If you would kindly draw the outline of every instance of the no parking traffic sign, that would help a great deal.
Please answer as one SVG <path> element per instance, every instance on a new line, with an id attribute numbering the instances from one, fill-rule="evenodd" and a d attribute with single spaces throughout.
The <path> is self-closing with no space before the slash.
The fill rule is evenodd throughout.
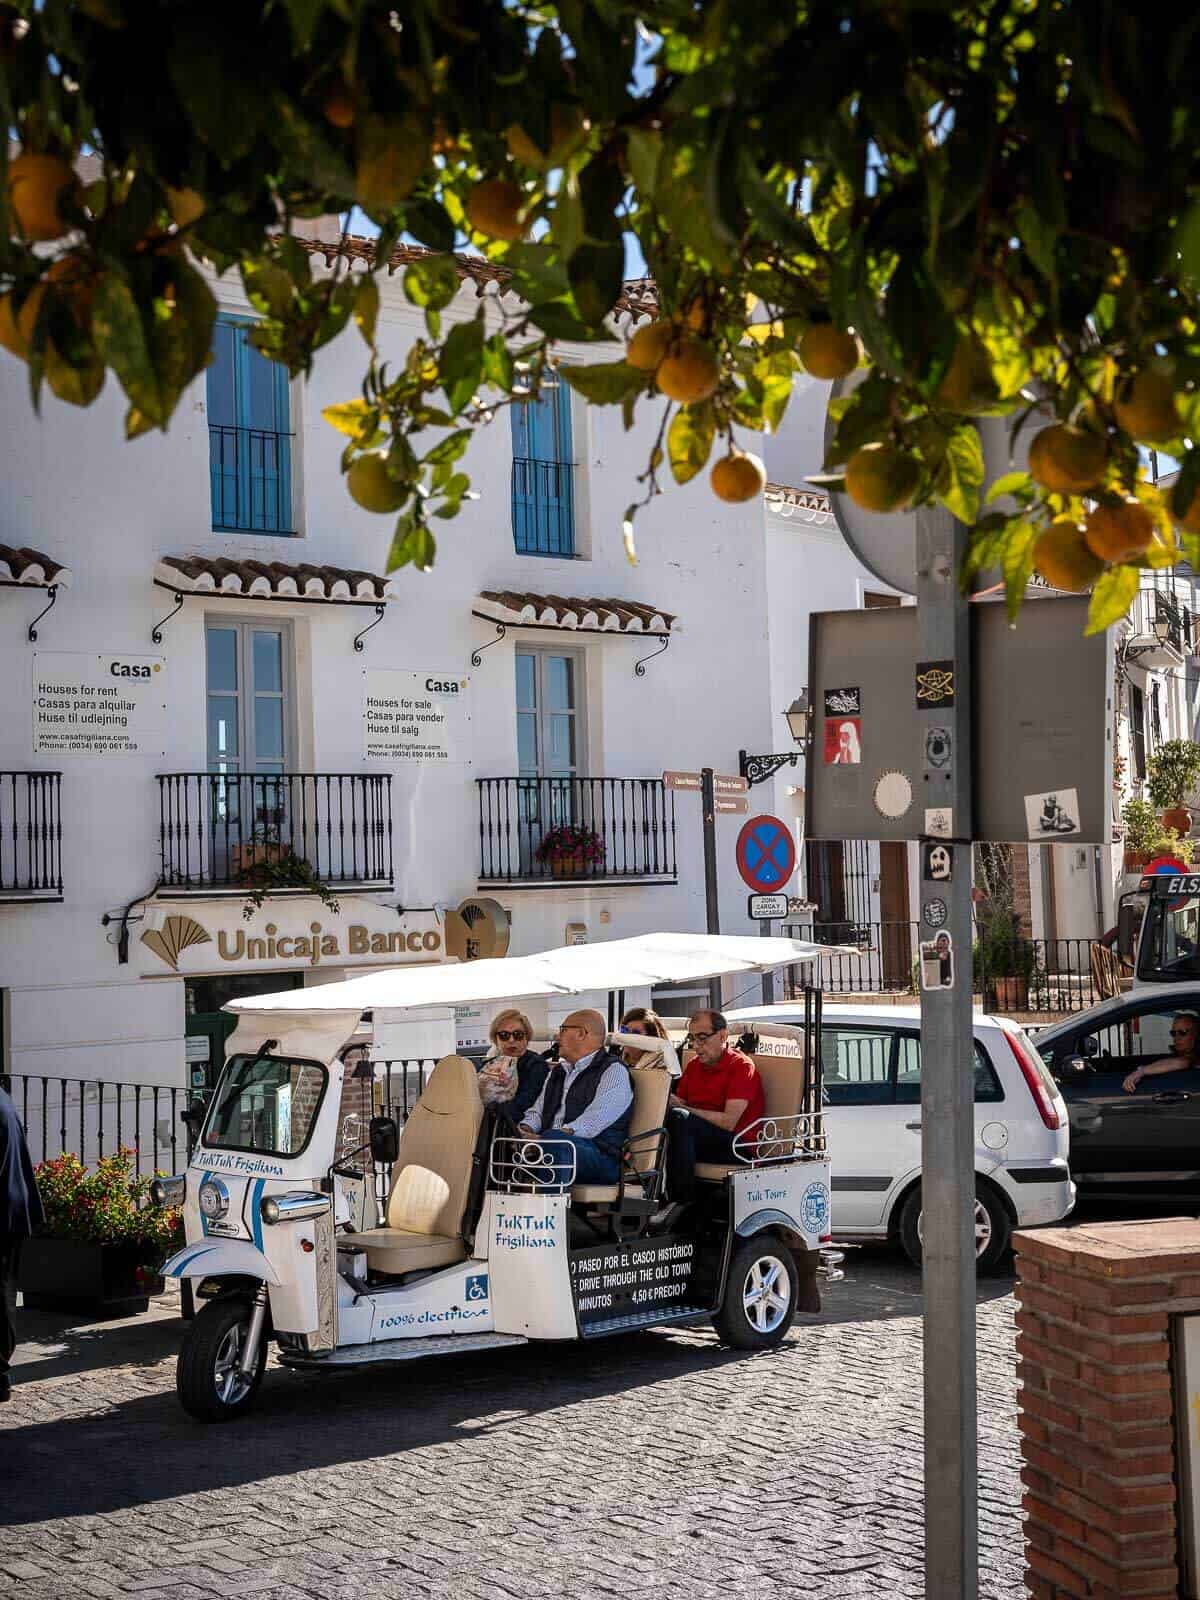
<path id="1" fill-rule="evenodd" d="M 796 863 L 795 846 L 790 828 L 779 819 L 769 815 L 760 815 L 749 820 L 739 831 L 736 849 L 736 858 L 739 874 L 748 888 L 757 893 L 777 892 L 784 887 L 794 872 Z"/>

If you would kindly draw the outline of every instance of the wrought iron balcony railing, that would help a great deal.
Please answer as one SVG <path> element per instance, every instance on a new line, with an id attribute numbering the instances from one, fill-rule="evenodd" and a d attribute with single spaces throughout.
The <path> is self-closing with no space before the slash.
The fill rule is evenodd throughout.
<path id="1" fill-rule="evenodd" d="M 659 778 L 518 777 L 478 779 L 481 856 L 480 881 L 543 885 L 557 880 L 586 881 L 600 880 L 675 882 L 677 877 L 674 795 Z"/>
<path id="2" fill-rule="evenodd" d="M 314 880 L 335 887 L 392 888 L 393 868 L 390 774 L 238 773 L 213 771 L 159 776 L 162 886 L 199 892 L 216 888 L 303 888 Z"/>
<path id="3" fill-rule="evenodd" d="M 294 533 L 291 482 L 291 433 L 209 424 L 213 528 L 217 531 Z"/>
<path id="4" fill-rule="evenodd" d="M 0 771 L 0 901 L 55 900 L 63 899 L 61 847 L 61 773 L 44 771 Z"/>

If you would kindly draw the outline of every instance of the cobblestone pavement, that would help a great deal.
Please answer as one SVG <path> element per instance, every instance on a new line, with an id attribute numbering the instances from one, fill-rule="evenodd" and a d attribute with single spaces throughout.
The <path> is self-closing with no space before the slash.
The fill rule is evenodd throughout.
<path id="1" fill-rule="evenodd" d="M 262 1600 L 357 1600 L 364 1596 L 601 1600 L 605 1596 L 695 1599 L 780 1593 L 818 1600 L 921 1596 L 921 1343 L 919 1276 L 886 1251 L 851 1252 L 847 1282 L 826 1289 L 826 1311 L 798 1326 L 780 1352 L 748 1358 L 720 1349 L 708 1331 L 639 1334 L 587 1345 L 531 1346 L 316 1379 L 269 1368 L 255 1413 L 227 1427 L 202 1427 L 183 1416 L 174 1397 L 174 1357 L 182 1325 L 167 1298 L 142 1320 L 65 1329 L 63 1319 L 25 1312 L 14 1400 L 0 1413 L 0 1594 L 35 1600 L 136 1595 L 139 1600 L 195 1600 L 252 1594 Z M 979 1286 L 981 1592 L 989 1600 L 1021 1600 L 1022 1574 L 1011 1291 L 1003 1278 Z"/>

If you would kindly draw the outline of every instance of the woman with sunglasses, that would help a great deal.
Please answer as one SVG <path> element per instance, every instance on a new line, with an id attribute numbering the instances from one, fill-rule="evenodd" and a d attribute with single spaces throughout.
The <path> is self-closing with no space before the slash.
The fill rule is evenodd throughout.
<path id="1" fill-rule="evenodd" d="M 549 1069 L 547 1061 L 532 1048 L 533 1030 L 531 1020 L 517 1009 L 506 1009 L 493 1018 L 489 1032 L 494 1052 L 479 1072 L 480 1093 L 485 1105 L 492 1106 L 518 1123 L 540 1095 Z"/>
<path id="2" fill-rule="evenodd" d="M 1191 1011 L 1179 1011 L 1172 1019 L 1170 1031 L 1172 1054 L 1147 1065 L 1138 1067 L 1125 1078 L 1122 1086 L 1125 1092 L 1134 1093 L 1143 1078 L 1200 1067 L 1200 1016 Z"/>
<path id="3" fill-rule="evenodd" d="M 622 1034 L 656 1038 L 666 1041 L 670 1038 L 661 1019 L 655 1011 L 646 1007 L 634 1007 L 624 1013 L 620 1020 L 619 1030 Z M 622 1060 L 627 1067 L 634 1067 L 652 1062 L 657 1057 L 655 1052 L 641 1051 L 628 1047 L 621 1051 Z M 675 1074 L 679 1069 L 673 1051 L 666 1059 L 667 1068 Z"/>

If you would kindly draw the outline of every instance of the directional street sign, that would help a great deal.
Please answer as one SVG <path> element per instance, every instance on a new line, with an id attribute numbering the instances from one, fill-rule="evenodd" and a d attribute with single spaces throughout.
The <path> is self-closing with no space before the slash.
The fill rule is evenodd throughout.
<path id="1" fill-rule="evenodd" d="M 783 889 L 795 870 L 796 860 L 795 845 L 790 828 L 785 823 L 770 815 L 760 815 L 747 822 L 739 832 L 736 850 L 736 859 L 739 872 L 746 886 L 757 893 L 777 892 Z"/>
<path id="2" fill-rule="evenodd" d="M 664 770 L 663 775 L 663 781 L 666 788 L 672 790 L 687 790 L 699 792 L 702 785 L 702 776 L 700 772 Z"/>
<path id="3" fill-rule="evenodd" d="M 748 814 L 749 806 L 748 798 L 742 796 L 725 796 L 717 795 L 714 804 L 714 811 L 719 814 Z"/>
<path id="4" fill-rule="evenodd" d="M 759 921 L 779 920 L 784 918 L 788 911 L 788 897 L 783 894 L 751 894 L 748 898 L 748 916 L 750 920 Z"/>
<path id="5" fill-rule="evenodd" d="M 666 788 L 679 791 L 692 791 L 699 792 L 702 786 L 702 772 L 664 770 L 663 781 Z M 713 781 L 714 793 L 719 796 L 732 796 L 746 793 L 749 787 L 746 779 L 741 777 L 714 774 Z"/>
<path id="6" fill-rule="evenodd" d="M 748 781 L 745 777 L 724 776 L 714 773 L 714 790 L 717 795 L 745 794 L 749 787 Z"/>

